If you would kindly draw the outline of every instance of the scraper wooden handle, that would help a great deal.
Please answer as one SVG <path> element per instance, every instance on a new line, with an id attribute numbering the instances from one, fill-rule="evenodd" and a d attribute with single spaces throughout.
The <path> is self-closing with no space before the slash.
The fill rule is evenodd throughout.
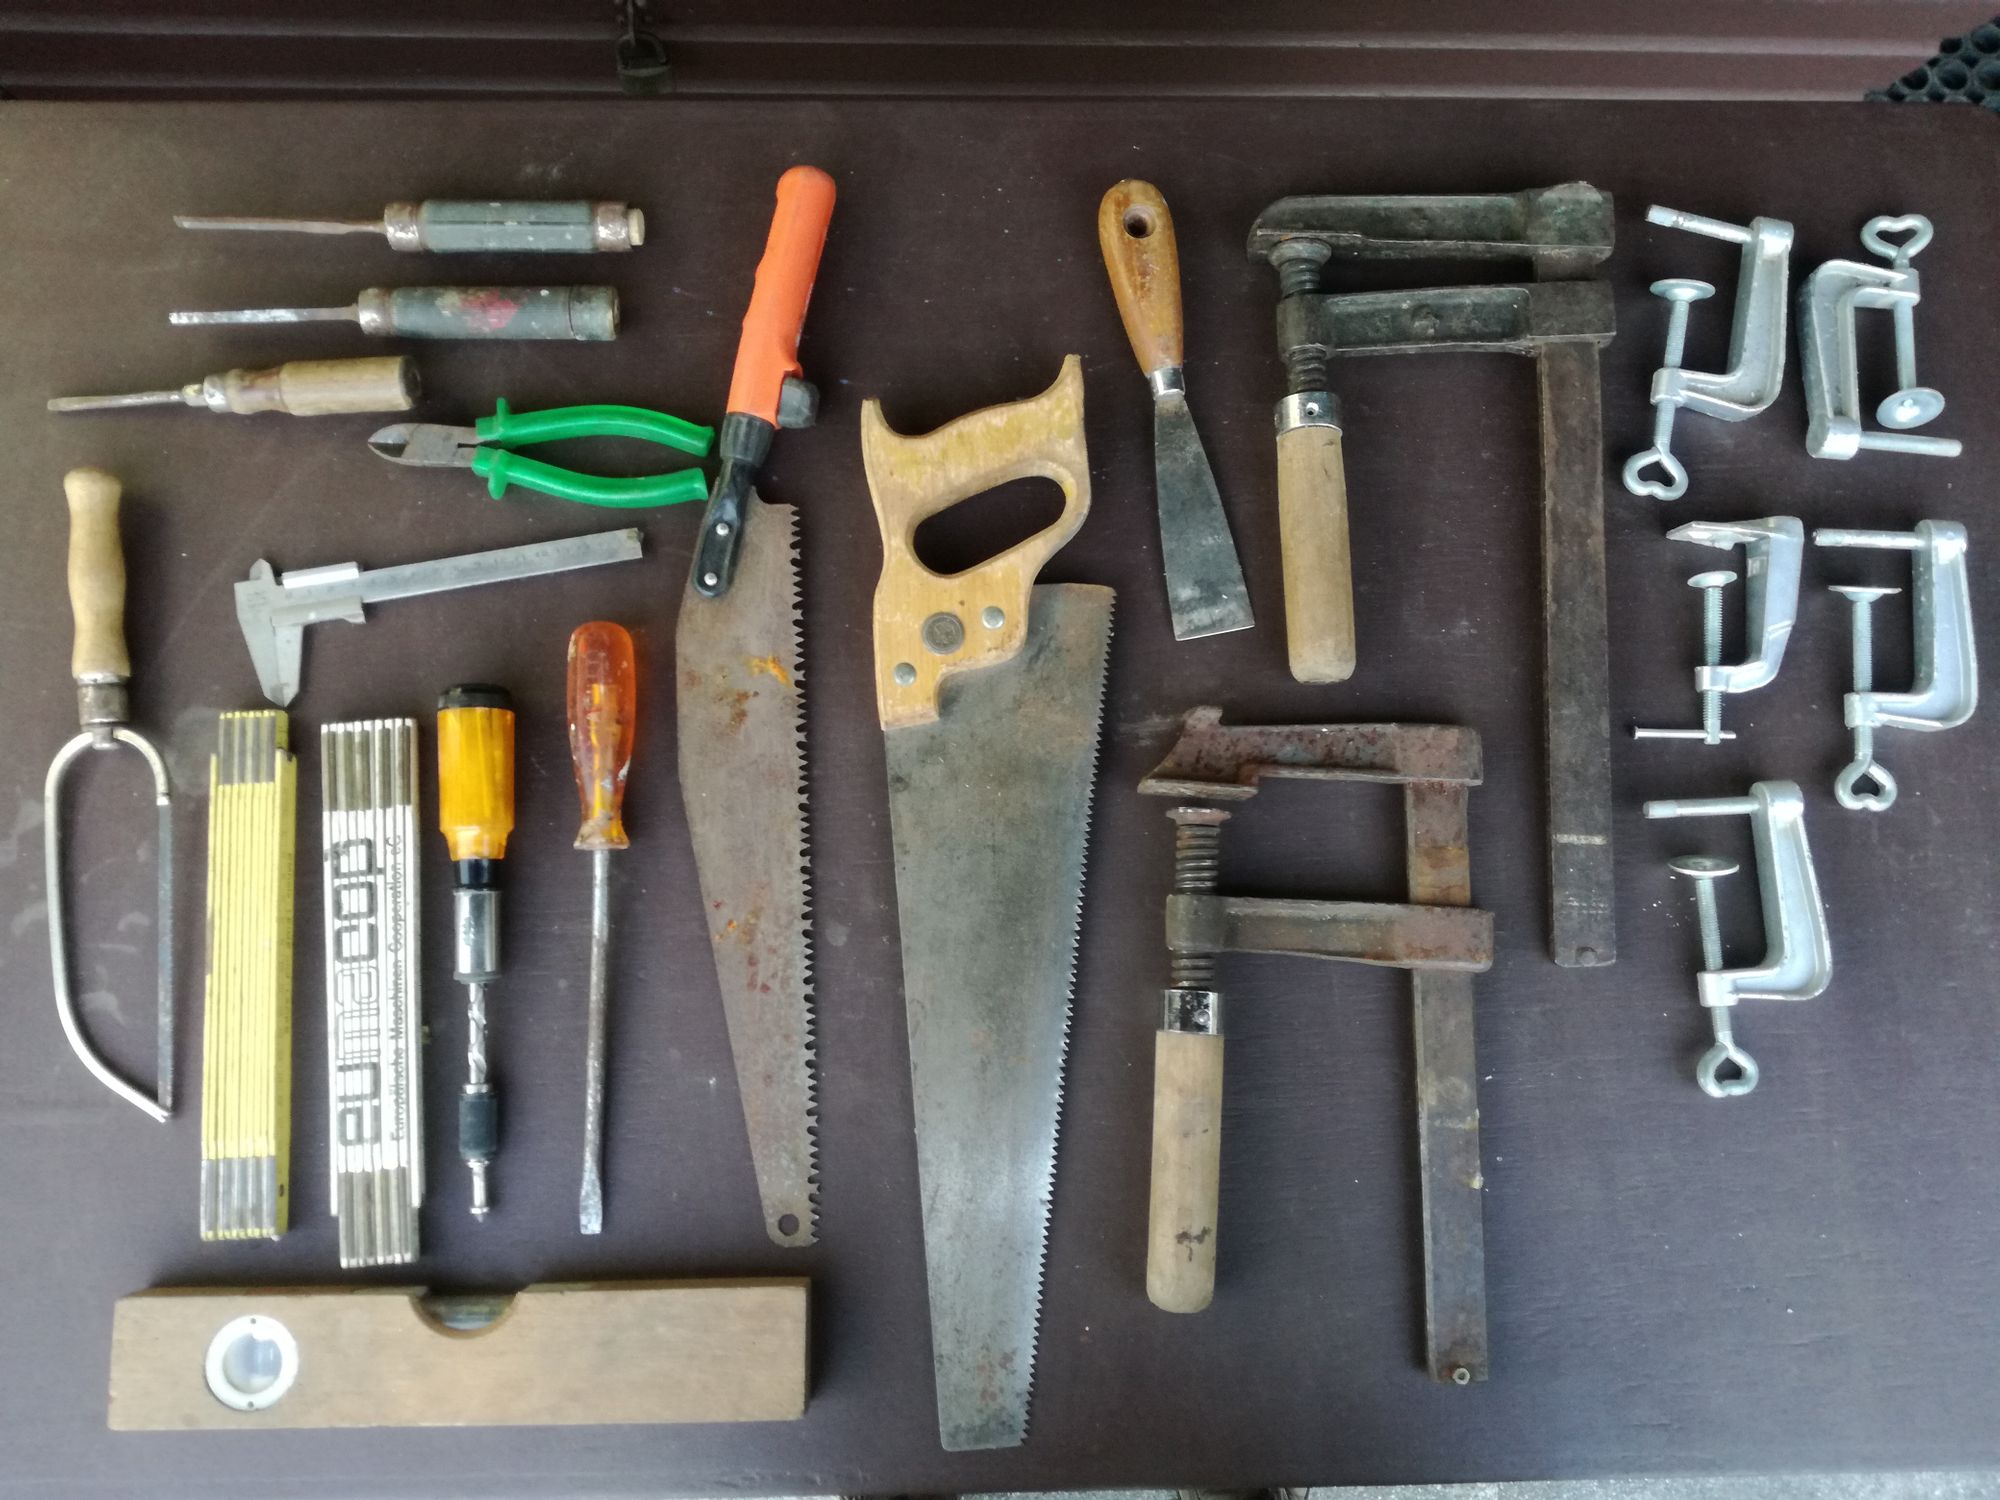
<path id="1" fill-rule="evenodd" d="M 1183 362 L 1183 324 L 1179 262 L 1173 222 L 1162 193 L 1152 183 L 1128 179 L 1112 186 L 1101 200 L 1097 221 L 1100 246 L 1123 324 L 1142 370 L 1149 374 L 1161 368 L 1179 367 Z"/>
<path id="2" fill-rule="evenodd" d="M 1305 425 L 1281 432 L 1277 438 L 1279 517 L 1283 564 L 1288 659 L 1292 676 L 1303 683 L 1332 683 L 1348 680 L 1356 666 L 1353 588 L 1341 430 L 1329 425 Z"/>
<path id="3" fill-rule="evenodd" d="M 125 568 L 119 531 L 120 481 L 107 472 L 93 468 L 79 468 L 66 473 L 63 484 L 71 518 L 67 578 L 75 629 L 72 659 L 72 677 L 79 681 L 123 681 L 130 677 L 130 663 L 124 634 Z"/>
<path id="4" fill-rule="evenodd" d="M 1219 1162 L 1224 1043 L 1219 1035 L 1163 1030 L 1156 1034 L 1153 1130 L 1147 1274 L 1148 1299 L 1168 1312 L 1194 1313 L 1209 1305 L 1214 1289 L 1219 1186 Z"/>

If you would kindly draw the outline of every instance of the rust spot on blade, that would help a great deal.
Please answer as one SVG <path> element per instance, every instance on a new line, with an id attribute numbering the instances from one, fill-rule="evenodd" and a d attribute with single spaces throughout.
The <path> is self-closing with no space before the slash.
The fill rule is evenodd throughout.
<path id="1" fill-rule="evenodd" d="M 771 677 L 782 685 L 788 687 L 792 686 L 792 677 L 774 653 L 773 655 L 749 658 L 748 665 L 752 674 L 763 674 Z"/>

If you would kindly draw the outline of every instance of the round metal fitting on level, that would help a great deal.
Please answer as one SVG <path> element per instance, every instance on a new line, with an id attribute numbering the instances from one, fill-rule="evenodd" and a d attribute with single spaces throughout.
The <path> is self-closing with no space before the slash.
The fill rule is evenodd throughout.
<path id="1" fill-rule="evenodd" d="M 218 1330 L 208 1346 L 204 1362 L 205 1379 L 210 1392 L 227 1407 L 248 1413 L 269 1408 L 286 1395 L 297 1378 L 301 1356 L 295 1338 L 281 1322 L 271 1316 L 252 1314 L 233 1319 Z"/>

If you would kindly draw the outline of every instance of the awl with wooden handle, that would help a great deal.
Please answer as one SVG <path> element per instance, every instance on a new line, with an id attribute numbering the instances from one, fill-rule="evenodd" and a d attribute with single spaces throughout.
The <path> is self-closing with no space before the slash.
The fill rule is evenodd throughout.
<path id="1" fill-rule="evenodd" d="M 412 408 L 421 386 L 416 367 L 407 355 L 289 362 L 264 369 L 231 369 L 173 389 L 113 395 L 56 397 L 46 403 L 51 412 L 97 411 L 159 405 L 185 405 L 224 414 L 253 414 L 273 411 L 296 416 L 403 411 Z"/>
<path id="2" fill-rule="evenodd" d="M 1185 640 L 1250 628 L 1254 621 L 1243 576 L 1214 477 L 1187 402 L 1183 364 L 1184 341 L 1178 253 L 1172 220 L 1159 189 L 1146 181 L 1127 180 L 1114 185 L 1102 198 L 1097 219 L 1100 245 L 1124 327 L 1153 393 L 1156 489 L 1163 558 L 1174 636 Z"/>

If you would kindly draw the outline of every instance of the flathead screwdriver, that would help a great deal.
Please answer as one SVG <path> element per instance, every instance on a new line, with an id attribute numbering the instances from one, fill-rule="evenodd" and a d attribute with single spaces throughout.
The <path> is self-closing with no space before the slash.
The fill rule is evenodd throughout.
<path id="1" fill-rule="evenodd" d="M 407 356 L 290 362 L 261 370 L 231 369 L 175 389 L 116 395 L 60 397 L 47 401 L 52 412 L 94 411 L 160 405 L 184 405 L 227 414 L 249 414 L 274 411 L 298 416 L 405 411 L 412 407 L 421 387 L 416 367 Z"/>
<path id="2" fill-rule="evenodd" d="M 454 979 L 467 987 L 467 1077 L 461 1091 L 458 1120 L 459 1154 L 471 1173 L 470 1212 L 483 1220 L 490 1210 L 488 1173 L 499 1143 L 498 1101 L 488 1074 L 486 988 L 500 974 L 500 896 L 498 873 L 514 823 L 514 715 L 506 689 L 486 684 L 463 684 L 447 690 L 439 699 L 437 718 L 439 821 L 453 862 L 454 882 L 453 931 Z"/>
<path id="3" fill-rule="evenodd" d="M 632 638 L 622 626 L 600 621 L 578 626 L 570 639 L 567 683 L 568 733 L 583 817 L 574 847 L 592 852 L 591 956 L 589 977 L 585 1146 L 579 1205 L 579 1228 L 584 1235 L 601 1233 L 603 1218 L 603 1140 L 610 943 L 609 854 L 630 846 L 622 821 L 622 805 L 636 722 L 636 669 Z"/>
<path id="4" fill-rule="evenodd" d="M 416 287 L 364 289 L 351 306 L 324 308 L 273 308 L 221 311 L 172 311 L 168 317 L 173 325 L 264 325 L 330 321 L 354 321 L 369 335 L 453 339 L 612 341 L 617 335 L 618 299 L 615 289 L 603 286 L 509 287 Z"/>
<path id="5" fill-rule="evenodd" d="M 364 233 L 383 235 L 393 249 L 409 252 L 491 252 L 580 253 L 628 251 L 644 243 L 644 213 L 621 202 L 485 200 L 427 200 L 421 203 L 403 202 L 387 204 L 380 220 L 301 219 L 280 217 L 175 215 L 175 223 L 183 229 L 277 232 L 329 235 Z"/>

